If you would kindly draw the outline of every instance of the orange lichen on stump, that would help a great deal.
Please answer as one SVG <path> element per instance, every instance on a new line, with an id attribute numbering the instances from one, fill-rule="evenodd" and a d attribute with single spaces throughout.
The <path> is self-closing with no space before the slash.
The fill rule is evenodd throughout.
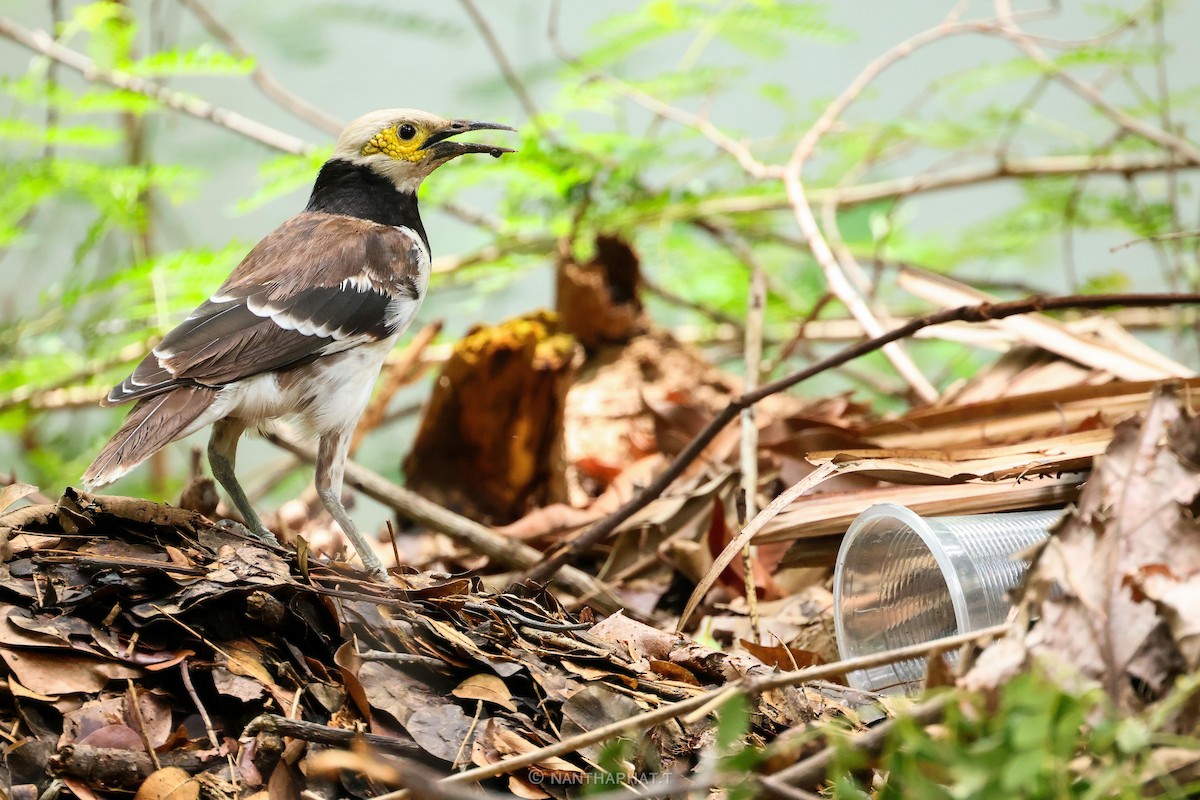
<path id="1" fill-rule="evenodd" d="M 404 464 L 409 486 L 430 499 L 473 518 L 499 524 L 513 521 L 534 506 L 564 499 L 565 490 L 562 484 L 561 441 L 564 396 L 582 356 L 574 337 L 562 332 L 557 314 L 539 312 L 492 326 L 475 328 L 455 346 L 436 383 L 414 445 Z"/>

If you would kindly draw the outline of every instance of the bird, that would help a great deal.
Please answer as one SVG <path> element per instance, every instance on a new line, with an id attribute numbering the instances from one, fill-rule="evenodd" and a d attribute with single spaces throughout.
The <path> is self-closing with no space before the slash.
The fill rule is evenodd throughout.
<path id="1" fill-rule="evenodd" d="M 247 429 L 264 429 L 274 418 L 291 417 L 319 441 L 314 480 L 321 503 L 345 533 L 369 573 L 386 580 L 387 572 L 342 505 L 341 490 L 351 437 L 389 350 L 414 318 L 427 291 L 431 266 L 430 244 L 418 211 L 417 191 L 422 181 L 440 166 L 464 154 L 483 153 L 498 158 L 510 148 L 459 141 L 451 137 L 477 130 L 516 130 L 500 123 L 444 118 L 414 109 L 387 109 L 365 114 L 346 126 L 316 178 L 307 206 L 255 245 L 225 282 L 151 350 L 128 377 L 111 389 L 101 406 L 135 403 L 119 430 L 111 437 L 82 476 L 89 492 L 107 486 L 169 443 L 212 425 L 206 454 L 214 477 L 223 486 L 251 533 L 266 543 L 278 543 L 254 510 L 235 473 L 237 443 Z"/>

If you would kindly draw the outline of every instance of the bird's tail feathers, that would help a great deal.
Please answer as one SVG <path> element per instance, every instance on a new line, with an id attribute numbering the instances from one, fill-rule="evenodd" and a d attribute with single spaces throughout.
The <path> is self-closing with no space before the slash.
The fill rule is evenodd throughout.
<path id="1" fill-rule="evenodd" d="M 134 407 L 119 430 L 108 442 L 85 472 L 82 479 L 89 491 L 106 486 L 124 475 L 167 444 L 192 432 L 197 418 L 212 405 L 218 394 L 217 389 L 184 386 L 140 401 Z"/>

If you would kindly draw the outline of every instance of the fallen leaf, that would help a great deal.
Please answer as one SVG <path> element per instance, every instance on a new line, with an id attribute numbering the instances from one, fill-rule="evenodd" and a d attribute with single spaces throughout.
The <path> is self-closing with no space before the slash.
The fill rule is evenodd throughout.
<path id="1" fill-rule="evenodd" d="M 151 774 L 143 783 L 135 795 L 134 800 L 199 800 L 200 784 L 185 771 L 178 767 L 164 767 Z"/>
<path id="2" fill-rule="evenodd" d="M 22 685 L 41 695 L 55 695 L 98 692 L 109 680 L 135 678 L 141 676 L 141 671 L 115 662 L 105 661 L 64 651 L 57 651 L 47 654 L 31 650 L 20 650 L 0 646 L 0 655 Z"/>
<path id="3" fill-rule="evenodd" d="M 38 487 L 33 485 L 21 483 L 12 483 L 0 488 L 0 513 L 7 511 L 9 507 L 24 498 L 38 491 Z"/>
<path id="4" fill-rule="evenodd" d="M 404 728 L 425 751 L 450 764 L 465 754 L 469 754 L 479 727 L 456 703 L 435 707 L 427 706 L 416 709 L 404 723 Z"/>
<path id="5" fill-rule="evenodd" d="M 500 706 L 514 712 L 518 711 L 517 706 L 513 701 L 511 693 L 501 678 L 493 674 L 485 673 L 478 673 L 461 682 L 452 692 L 454 696 L 464 699 L 480 700 Z"/>

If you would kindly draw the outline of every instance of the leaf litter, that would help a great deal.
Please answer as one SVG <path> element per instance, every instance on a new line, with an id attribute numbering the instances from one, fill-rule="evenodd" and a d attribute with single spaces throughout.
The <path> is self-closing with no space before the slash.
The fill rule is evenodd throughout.
<path id="1" fill-rule="evenodd" d="M 0 783 L 37 797 L 56 779 L 82 797 L 109 797 L 139 788 L 139 797 L 290 795 L 332 779 L 346 796 L 372 796 L 389 788 L 386 768 L 360 775 L 351 768 L 330 767 L 329 748 L 350 748 L 385 766 L 396 753 L 441 769 L 487 764 L 559 741 L 562 736 L 696 695 L 744 676 L 773 670 L 749 654 L 720 652 L 617 615 L 595 625 L 588 612 L 571 614 L 543 588 L 531 584 L 500 593 L 485 591 L 478 579 L 422 574 L 401 575 L 404 587 L 365 581 L 354 569 L 309 558 L 303 570 L 294 552 L 249 541 L 195 513 L 136 500 L 67 491 L 57 503 L 0 516 L 0 532 L 12 552 L 0 571 L 0 671 L 9 689 L 0 698 L 0 721 L 9 745 L 0 766 Z M 750 735 L 762 744 L 789 728 L 843 713 L 851 706 L 846 690 L 829 684 L 829 699 L 810 689 L 770 692 L 758 702 Z M 690 770 L 715 735 L 711 718 L 657 726 L 636 756 L 640 771 Z M 595 748 L 543 760 L 505 777 L 499 784 L 526 797 L 566 796 L 544 779 L 574 787 L 600 756 Z"/>
<path id="2" fill-rule="evenodd" d="M 602 741 L 543 753 L 559 742 L 786 672 L 831 665 L 820 674 L 837 679 L 829 572 L 841 533 L 872 502 L 901 502 L 921 514 L 974 513 L 1077 504 L 1039 555 L 1020 601 L 1022 628 L 980 655 L 962 685 L 993 690 L 1034 665 L 1049 665 L 1069 683 L 1100 687 L 1128 713 L 1151 708 L 1200 665 L 1200 549 L 1196 536 L 1200 428 L 1184 402 L 1200 379 L 1179 380 L 1174 390 L 1079 369 L 1033 348 L 1017 349 L 934 407 L 883 420 L 844 395 L 810 403 L 779 395 L 758 409 L 761 507 L 787 487 L 809 480 L 813 488 L 760 529 L 753 557 L 761 630 L 752 624 L 741 563 L 725 556 L 741 546 L 737 497 L 738 433 L 732 427 L 714 440 L 677 482 L 577 566 L 598 577 L 629 609 L 596 623 L 584 598 L 526 583 L 501 591 L 503 566 L 429 536 L 423 572 L 405 571 L 393 586 L 371 582 L 348 566 L 247 540 L 195 512 L 131 498 L 95 497 L 69 489 L 53 504 L 18 483 L 0 489 L 0 511 L 25 497 L 36 502 L 0 517 L 0 693 L 0 732 L 6 739 L 0 778 L 22 800 L 65 786 L 78 797 L 205 798 L 368 797 L 473 767 L 500 774 L 485 785 L 526 798 L 573 796 L 585 775 L 614 758 Z M 608 354 L 587 363 L 567 395 L 561 463 L 566 490 L 493 532 L 549 553 L 628 500 L 737 393 L 737 382 L 690 354 L 660 330 L 644 333 L 633 311 L 629 342 L 596 341 Z M 811 753 L 813 731 L 863 727 L 904 707 L 835 683 L 812 681 L 752 693 L 744 744 L 775 747 L 765 765 L 823 777 L 827 748 L 797 762 L 779 753 Z M 696 774 L 724 738 L 708 704 L 625 737 L 618 763 L 627 775 Z M 1193 750 L 1171 746 L 1153 752 L 1163 774 L 1184 776 L 1196 763 Z M 702 616 L 694 639 L 669 632 L 690 593 Z M 1170 722 L 1176 732 L 1195 731 L 1197 711 L 1185 703 Z M 958 676 L 934 668 L 932 683 L 952 684 Z"/>

